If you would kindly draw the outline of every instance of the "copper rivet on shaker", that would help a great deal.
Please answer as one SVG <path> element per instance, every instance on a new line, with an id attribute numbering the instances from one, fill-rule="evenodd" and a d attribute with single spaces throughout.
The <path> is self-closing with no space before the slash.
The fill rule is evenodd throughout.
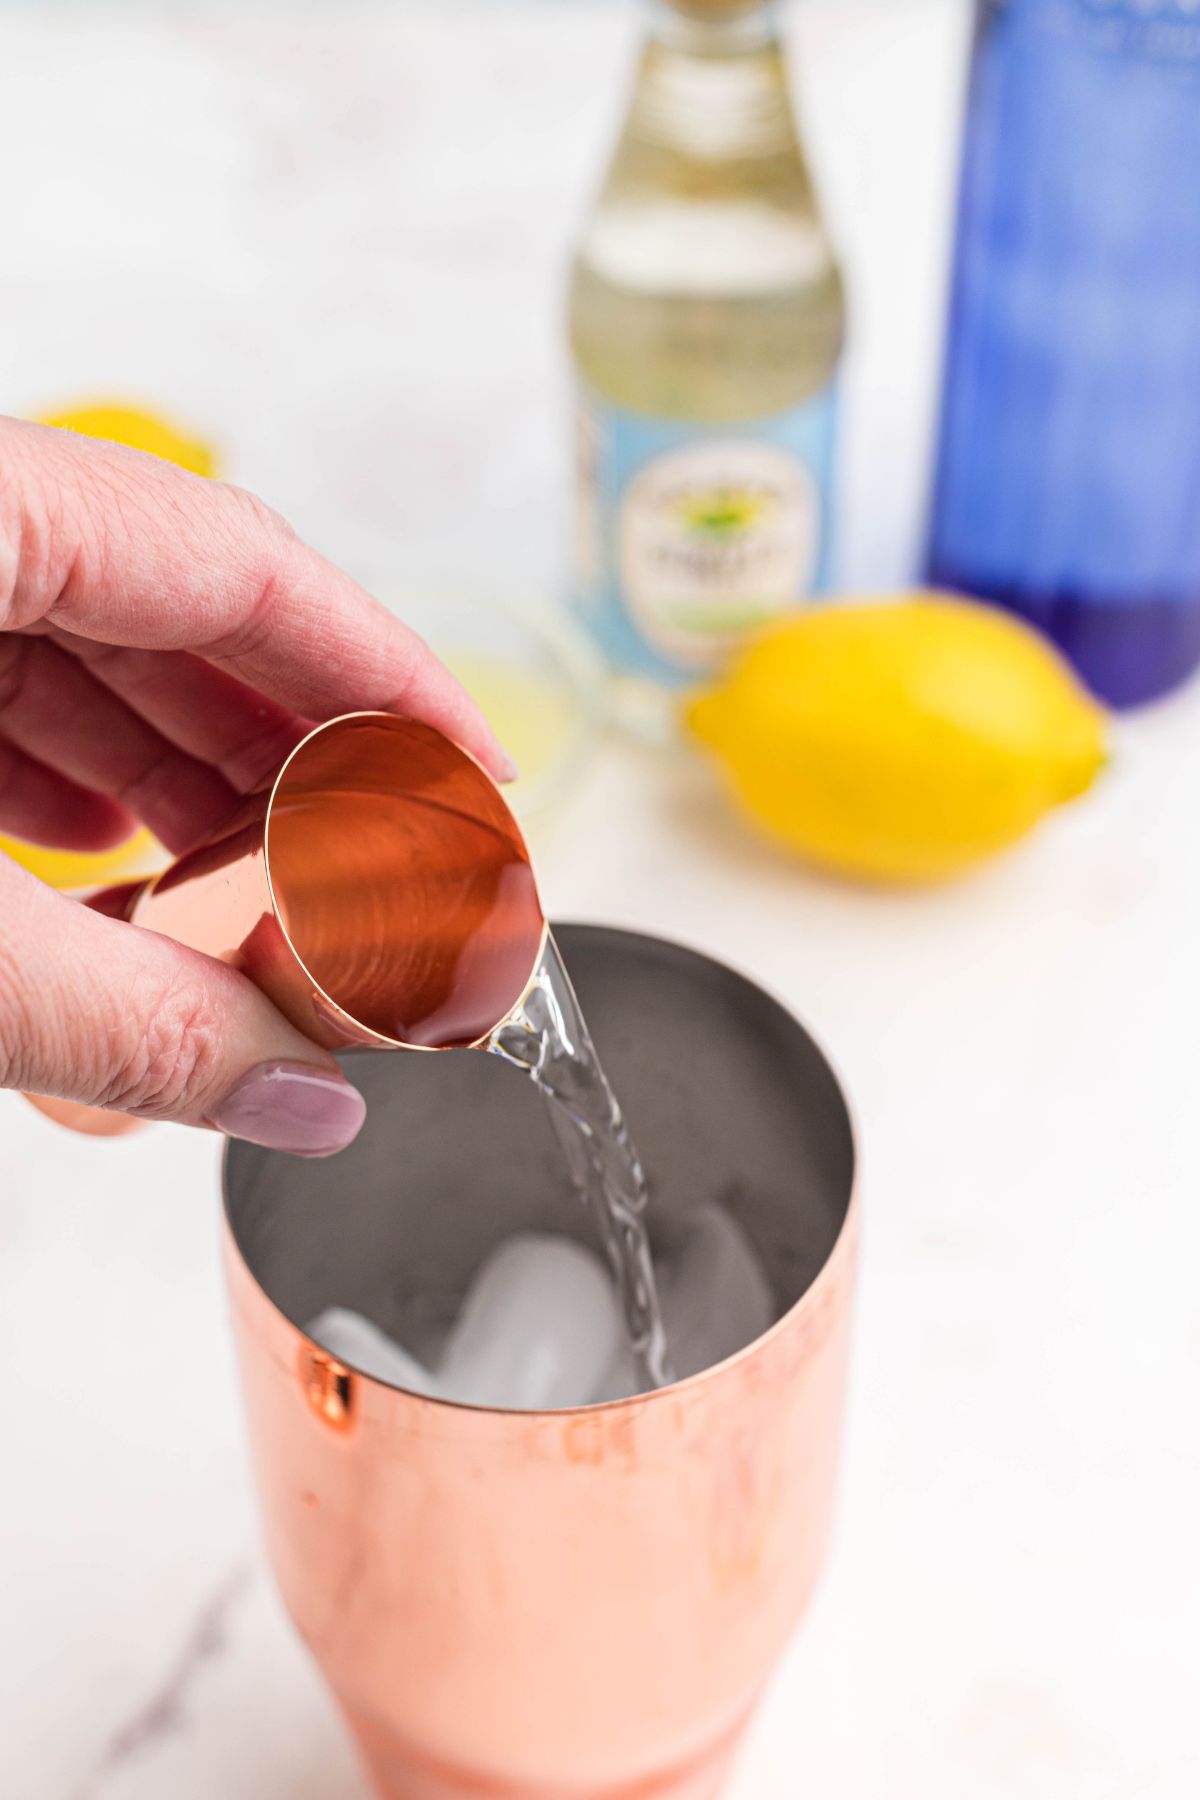
<path id="1" fill-rule="evenodd" d="M 353 1420 L 355 1378 L 351 1371 L 327 1354 L 306 1343 L 299 1351 L 299 1371 L 301 1387 L 313 1411 L 329 1429 L 341 1432 L 349 1430 Z"/>

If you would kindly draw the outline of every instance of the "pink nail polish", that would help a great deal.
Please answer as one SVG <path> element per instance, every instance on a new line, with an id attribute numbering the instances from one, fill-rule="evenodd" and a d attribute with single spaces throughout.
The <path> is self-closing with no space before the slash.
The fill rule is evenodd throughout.
<path id="1" fill-rule="evenodd" d="M 347 1146 L 359 1132 L 367 1110 L 360 1092 L 338 1075 L 305 1064 L 281 1061 L 261 1064 L 242 1077 L 217 1106 L 208 1122 L 226 1134 L 267 1147 L 305 1156 L 327 1156 Z"/>

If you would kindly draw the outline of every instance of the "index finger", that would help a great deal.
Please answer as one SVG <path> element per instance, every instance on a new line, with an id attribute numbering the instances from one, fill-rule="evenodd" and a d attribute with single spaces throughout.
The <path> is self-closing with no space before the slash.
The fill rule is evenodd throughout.
<path id="1" fill-rule="evenodd" d="M 475 705 L 421 639 L 340 570 L 301 541 L 281 518 L 250 493 L 195 476 L 142 452 L 86 440 L 59 429 L 3 419 L 0 423 L 0 630 L 43 624 L 104 644 L 197 653 L 304 717 L 319 720 L 347 711 L 378 709 L 402 713 L 433 725 L 473 752 L 498 779 L 510 779 L 514 769 Z"/>

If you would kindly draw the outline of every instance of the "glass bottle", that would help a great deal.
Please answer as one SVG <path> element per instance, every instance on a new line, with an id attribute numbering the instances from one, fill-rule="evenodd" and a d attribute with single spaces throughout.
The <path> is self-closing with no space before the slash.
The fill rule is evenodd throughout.
<path id="1" fill-rule="evenodd" d="M 941 421 L 927 566 L 931 581 L 1009 606 L 1054 636 L 1098 695 L 1119 706 L 1146 701 L 1178 684 L 1200 661 L 1200 208 L 1194 184 L 1200 161 L 1200 7 L 1195 0 L 981 0 L 970 76 Z"/>
<path id="2" fill-rule="evenodd" d="M 835 371 L 843 336 L 842 286 L 803 155 L 771 7 L 752 0 L 666 0 L 653 7 L 629 108 L 610 167 L 584 226 L 571 275 L 569 329 L 577 382 L 577 483 L 576 608 L 617 670 L 670 687 L 690 683 L 712 671 L 756 624 L 819 590 L 827 573 Z"/>

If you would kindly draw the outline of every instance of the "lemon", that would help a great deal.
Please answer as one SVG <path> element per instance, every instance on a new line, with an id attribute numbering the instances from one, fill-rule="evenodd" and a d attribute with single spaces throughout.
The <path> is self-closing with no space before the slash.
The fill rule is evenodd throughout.
<path id="1" fill-rule="evenodd" d="M 149 832 L 142 828 L 115 849 L 99 853 L 71 852 L 36 845 L 14 838 L 0 836 L 0 850 L 52 887 L 65 891 L 82 890 L 131 880 L 157 872 L 167 861 L 166 853 Z"/>
<path id="2" fill-rule="evenodd" d="M 100 403 L 75 406 L 63 412 L 41 416 L 38 423 L 71 430 L 90 437 L 120 444 L 150 453 L 201 476 L 212 477 L 215 472 L 217 459 L 211 447 L 184 434 L 169 422 L 151 413 L 119 404 Z"/>
<path id="3" fill-rule="evenodd" d="M 197 474 L 212 477 L 218 460 L 210 447 L 184 435 L 168 422 L 147 412 L 119 404 L 86 404 L 40 418 L 38 422 L 149 452 Z M 89 888 L 150 873 L 163 866 L 166 855 L 149 832 L 142 829 L 113 850 L 95 854 L 68 852 L 35 845 L 0 835 L 0 849 L 50 885 L 65 890 Z"/>
<path id="4" fill-rule="evenodd" d="M 1087 789 L 1105 761 L 1106 717 L 1054 649 L 1032 628 L 998 610 L 946 595 L 919 593 L 897 601 L 837 606 L 790 616 L 754 640 L 719 686 L 690 700 L 685 713 L 690 730 L 723 761 L 745 812 L 776 841 L 820 865 L 862 878 L 899 883 L 930 882 L 957 874 L 1019 839 L 1050 809 Z"/>

